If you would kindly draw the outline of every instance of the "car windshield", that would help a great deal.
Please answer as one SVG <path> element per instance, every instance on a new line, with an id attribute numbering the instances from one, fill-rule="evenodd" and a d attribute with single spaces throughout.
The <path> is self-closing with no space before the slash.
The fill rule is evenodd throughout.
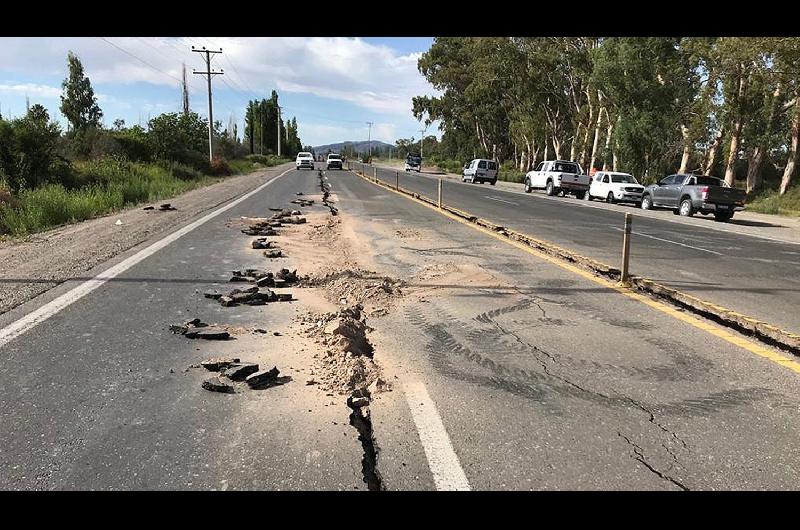
<path id="1" fill-rule="evenodd" d="M 306 152 L 302 152 L 297 154 L 298 158 L 312 158 L 312 154 Z"/>
<path id="2" fill-rule="evenodd" d="M 328 160 L 329 159 L 339 160 L 340 159 L 340 155 L 336 154 L 329 154 L 328 156 Z"/>
<path id="3" fill-rule="evenodd" d="M 638 184 L 638 182 L 632 175 L 624 174 L 615 174 L 611 176 L 612 183 L 623 183 Z"/>
<path id="4" fill-rule="evenodd" d="M 418 164 L 421 162 L 421 158 L 417 156 L 410 156 L 407 158 L 407 162 L 413 164 Z"/>

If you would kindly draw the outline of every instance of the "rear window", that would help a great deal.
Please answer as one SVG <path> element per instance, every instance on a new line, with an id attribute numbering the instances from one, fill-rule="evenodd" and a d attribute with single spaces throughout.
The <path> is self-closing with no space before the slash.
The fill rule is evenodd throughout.
<path id="1" fill-rule="evenodd" d="M 573 163 L 558 162 L 554 166 L 554 171 L 568 173 L 573 173 L 577 174 L 579 171 L 577 165 Z"/>
<path id="2" fill-rule="evenodd" d="M 722 180 L 718 178 L 705 176 L 699 176 L 695 178 L 697 185 L 714 186 L 719 186 L 721 187 L 725 185 Z"/>
<path id="3" fill-rule="evenodd" d="M 308 158 L 312 157 L 311 153 L 305 152 L 299 152 L 297 156 L 301 158 Z"/>
<path id="4" fill-rule="evenodd" d="M 497 169 L 497 165 L 496 162 L 492 161 L 489 161 L 488 164 L 488 169 L 491 170 L 495 170 Z"/>
<path id="5" fill-rule="evenodd" d="M 340 159 L 340 155 L 336 154 L 329 154 L 328 157 L 330 159 Z"/>

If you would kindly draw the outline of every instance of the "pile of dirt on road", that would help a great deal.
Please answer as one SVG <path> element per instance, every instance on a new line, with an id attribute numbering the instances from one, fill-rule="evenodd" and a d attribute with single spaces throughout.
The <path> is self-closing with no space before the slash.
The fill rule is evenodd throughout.
<path id="1" fill-rule="evenodd" d="M 373 361 L 374 348 L 366 336 L 371 329 L 366 322 L 366 318 L 362 306 L 356 305 L 335 312 L 319 314 L 310 312 L 298 317 L 306 335 L 322 346 L 322 352 L 315 354 L 321 374 L 321 385 L 324 390 L 352 396 L 368 397 L 372 394 L 389 389 L 388 385 L 382 380 L 380 367 Z"/>
<path id="2" fill-rule="evenodd" d="M 329 269 L 311 276 L 303 284 L 314 287 L 322 287 L 328 299 L 335 303 L 345 306 L 359 305 L 365 308 L 371 316 L 387 313 L 395 304 L 397 299 L 403 294 L 401 288 L 405 283 L 401 280 L 392 278 L 370 271 L 359 268 L 352 268 L 343 270 Z"/>

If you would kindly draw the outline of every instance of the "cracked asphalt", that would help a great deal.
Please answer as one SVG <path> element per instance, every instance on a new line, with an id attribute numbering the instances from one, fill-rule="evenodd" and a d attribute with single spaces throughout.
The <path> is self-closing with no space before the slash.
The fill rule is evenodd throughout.
<path id="1" fill-rule="evenodd" d="M 795 373 L 648 306 L 484 234 L 345 171 L 326 173 L 336 205 L 378 274 L 404 280 L 401 297 L 386 315 L 368 318 L 376 359 L 394 390 L 378 394 L 370 406 L 378 473 L 385 490 L 432 490 L 439 482 L 404 390 L 410 384 L 424 384 L 462 471 L 473 490 L 699 490 L 798 489 L 800 483 L 799 431 L 800 381 Z M 343 396 L 330 397 L 302 383 L 304 365 L 297 340 L 286 330 L 303 301 L 277 306 L 223 308 L 202 298 L 202 291 L 227 284 L 230 269 L 264 265 L 229 219 L 263 215 L 268 207 L 285 207 L 298 190 L 310 195 L 320 192 L 317 172 L 292 171 L 269 187 L 189 233 L 0 348 L 0 374 L 5 382 L 0 402 L 0 489 L 156 489 L 367 490 L 362 467 L 364 451 Z M 207 373 L 186 367 L 212 355 L 237 355 L 269 366 L 276 365 L 293 382 L 263 391 L 221 395 L 201 390 L 200 383 Z M 238 334 L 235 341 L 201 344 L 170 334 L 166 327 L 194 318 L 246 328 L 260 327 L 283 335 Z M 0 316 L 3 327 L 76 285 L 72 280 Z M 137 251 L 143 244 L 90 271 L 90 277 Z M 298 267 L 290 258 L 268 265 Z M 328 209 L 317 203 L 311 210 L 327 214 Z"/>
<path id="2" fill-rule="evenodd" d="M 371 322 L 377 358 L 402 381 L 423 381 L 433 399 L 471 487 L 479 490 L 532 489 L 676 490 L 795 489 L 800 485 L 800 451 L 797 447 L 800 384 L 795 373 L 638 302 L 449 219 L 424 206 L 346 173 L 328 173 L 342 210 L 358 217 L 358 236 L 372 243 L 376 261 L 391 275 L 406 279 L 408 293 L 416 286 L 436 290 L 420 298 L 407 294 L 398 310 Z M 381 395 L 373 409 L 373 428 L 379 448 L 378 465 L 386 489 L 432 489 L 434 484 L 401 391 Z M 427 277 L 423 271 L 454 265 L 474 273 L 464 276 Z"/>

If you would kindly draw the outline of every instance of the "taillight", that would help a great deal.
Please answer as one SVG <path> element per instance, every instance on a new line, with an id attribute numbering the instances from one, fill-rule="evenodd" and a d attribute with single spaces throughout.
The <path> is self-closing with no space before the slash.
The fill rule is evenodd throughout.
<path id="1" fill-rule="evenodd" d="M 705 200 L 708 198 L 708 187 L 706 186 L 702 188 L 701 189 L 701 197 L 704 201 Z"/>

